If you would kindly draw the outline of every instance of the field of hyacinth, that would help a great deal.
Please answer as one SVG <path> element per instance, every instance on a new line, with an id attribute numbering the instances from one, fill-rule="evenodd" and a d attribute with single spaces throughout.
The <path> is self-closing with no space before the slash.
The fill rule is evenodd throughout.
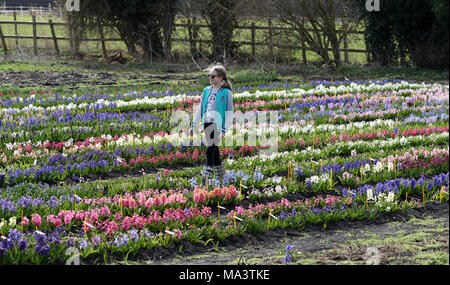
<path id="1" fill-rule="evenodd" d="M 242 87 L 233 90 L 235 112 L 256 116 L 262 112 L 277 112 L 277 121 L 254 125 L 248 120 L 234 123 L 224 138 L 244 142 L 221 146 L 226 172 L 224 182 L 209 176 L 207 185 L 201 185 L 201 173 L 206 147 L 203 143 L 194 146 L 193 141 L 203 141 L 200 133 L 190 136 L 187 128 L 176 129 L 171 123 L 171 116 L 176 110 L 192 116 L 194 106 L 200 102 L 201 89 L 181 94 L 151 91 L 60 93 L 39 90 L 20 95 L 3 93 L 0 99 L 0 264 L 64 264 L 78 257 L 82 263 L 110 263 L 117 259 L 135 259 L 161 247 L 177 249 L 188 243 L 203 246 L 219 243 L 232 236 L 263 233 L 275 229 L 289 228 L 300 231 L 308 224 L 324 225 L 338 221 L 368 220 L 413 208 L 426 207 L 426 202 L 449 203 L 449 86 L 395 80 L 391 81 L 370 81 L 314 82 L 304 85 L 266 85 Z M 277 134 L 277 139 L 268 145 L 261 130 L 268 134 Z M 263 152 L 275 145 L 277 150 L 271 153 Z M 250 143 L 252 137 L 256 137 L 255 143 Z"/>

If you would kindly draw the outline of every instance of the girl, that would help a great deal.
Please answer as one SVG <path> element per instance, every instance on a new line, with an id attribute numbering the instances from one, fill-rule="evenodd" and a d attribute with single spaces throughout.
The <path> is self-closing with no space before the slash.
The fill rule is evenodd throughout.
<path id="1" fill-rule="evenodd" d="M 207 87 L 203 90 L 200 106 L 195 114 L 193 122 L 191 126 L 191 134 L 193 128 L 201 119 L 207 142 L 206 159 L 202 174 L 202 185 L 206 184 L 206 177 L 211 178 L 214 170 L 216 176 L 222 184 L 225 171 L 225 169 L 221 161 L 219 149 L 218 145 L 220 140 L 225 134 L 232 121 L 233 107 L 233 101 L 232 97 L 231 84 L 227 77 L 227 73 L 224 67 L 220 65 L 216 65 L 209 69 L 208 76 L 210 80 L 211 86 Z"/>

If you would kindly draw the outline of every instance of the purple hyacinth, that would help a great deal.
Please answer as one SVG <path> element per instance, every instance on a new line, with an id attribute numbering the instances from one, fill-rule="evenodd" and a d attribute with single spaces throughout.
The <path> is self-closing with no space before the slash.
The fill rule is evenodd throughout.
<path id="1" fill-rule="evenodd" d="M 285 256 L 283 258 L 283 263 L 286 264 L 290 262 L 291 262 L 292 258 L 292 252 L 291 254 L 292 249 L 292 245 L 288 244 L 285 248 Z"/>

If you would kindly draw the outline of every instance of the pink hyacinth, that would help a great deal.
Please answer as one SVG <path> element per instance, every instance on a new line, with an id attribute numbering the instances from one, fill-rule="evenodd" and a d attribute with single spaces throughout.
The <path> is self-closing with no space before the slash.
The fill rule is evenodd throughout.
<path id="1" fill-rule="evenodd" d="M 200 189 L 196 190 L 198 189 L 194 190 L 194 202 L 197 203 L 201 203 L 205 202 L 206 196 L 206 191 Z"/>
<path id="2" fill-rule="evenodd" d="M 209 207 L 205 207 L 203 206 L 201 210 L 201 215 L 204 217 L 209 217 L 211 214 L 211 208 Z"/>
<path id="3" fill-rule="evenodd" d="M 325 199 L 325 203 L 329 205 L 330 206 L 331 206 L 336 203 L 339 203 L 340 201 L 340 199 L 334 196 L 327 195 L 327 198 Z"/>
<path id="4" fill-rule="evenodd" d="M 64 223 L 67 225 L 71 223 L 74 216 L 73 214 L 67 214 L 69 215 L 65 215 L 64 218 Z"/>
<path id="5" fill-rule="evenodd" d="M 244 207 L 239 206 L 237 207 L 236 208 L 236 214 L 239 215 L 244 215 L 245 213 L 244 209 L 242 208 Z"/>
<path id="6" fill-rule="evenodd" d="M 33 223 L 37 226 L 41 226 L 41 221 L 42 223 L 41 216 L 38 214 L 34 214 L 33 216 L 32 214 L 32 219 L 31 219 Z"/>
<path id="7" fill-rule="evenodd" d="M 148 209 L 150 209 L 152 207 L 153 203 L 153 198 L 149 198 L 145 203 L 145 207 Z"/>
<path id="8" fill-rule="evenodd" d="M 156 196 L 153 202 L 153 203 L 157 208 L 160 204 L 161 206 L 161 200 L 158 195 L 157 198 Z"/>

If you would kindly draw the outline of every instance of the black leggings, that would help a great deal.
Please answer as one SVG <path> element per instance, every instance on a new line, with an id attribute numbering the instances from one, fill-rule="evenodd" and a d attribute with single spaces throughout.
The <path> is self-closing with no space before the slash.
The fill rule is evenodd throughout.
<path id="1" fill-rule="evenodd" d="M 219 132 L 215 123 L 204 123 L 204 127 L 206 139 L 207 141 L 206 160 L 206 164 L 209 166 L 217 166 L 221 165 L 221 162 L 219 148 L 218 146 L 219 142 Z"/>

